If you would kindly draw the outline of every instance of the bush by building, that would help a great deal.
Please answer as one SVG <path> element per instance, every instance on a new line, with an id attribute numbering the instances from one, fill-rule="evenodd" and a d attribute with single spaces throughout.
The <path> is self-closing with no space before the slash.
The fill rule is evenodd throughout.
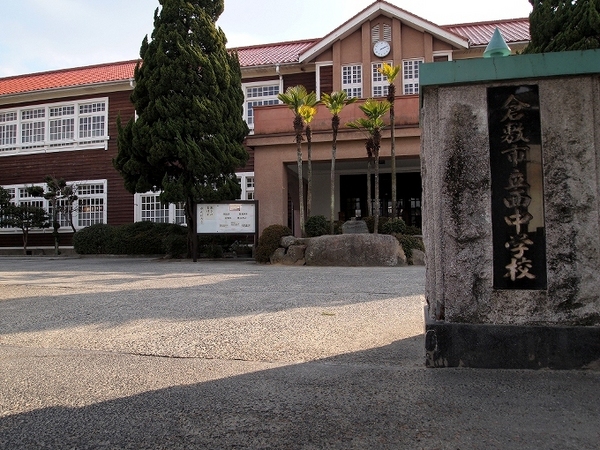
<path id="1" fill-rule="evenodd" d="M 271 256 L 279 246 L 282 237 L 292 235 L 291 229 L 286 226 L 280 225 L 270 225 L 264 229 L 259 239 L 255 254 L 255 260 L 260 263 L 265 263 L 269 262 Z"/>

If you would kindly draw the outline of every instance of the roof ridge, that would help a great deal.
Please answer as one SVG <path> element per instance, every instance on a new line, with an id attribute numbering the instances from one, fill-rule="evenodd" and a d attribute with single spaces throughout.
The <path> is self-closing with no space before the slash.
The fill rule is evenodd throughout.
<path id="1" fill-rule="evenodd" d="M 522 18 L 500 19 L 483 21 L 473 22 L 468 22 L 456 24 L 452 24 L 438 25 L 443 28 L 450 27 L 456 27 L 473 26 L 482 25 L 495 24 L 511 22 L 516 22 L 529 21 L 528 17 Z"/>
<path id="2" fill-rule="evenodd" d="M 262 44 L 257 44 L 246 46 L 240 46 L 236 47 L 228 48 L 229 51 L 235 50 L 246 49 L 262 48 L 267 47 L 271 47 L 283 45 L 296 44 L 313 43 L 323 38 L 309 38 L 311 39 L 294 40 L 278 42 Z"/>
<path id="3" fill-rule="evenodd" d="M 0 77 L 0 80 L 5 81 L 17 78 L 25 78 L 30 77 L 64 73 L 65 72 L 72 72 L 82 70 L 95 69 L 104 67 L 125 65 L 139 62 L 142 59 L 137 59 L 115 62 L 101 63 L 84 66 L 73 67 L 58 69 L 15 75 L 10 76 L 6 77 Z"/>

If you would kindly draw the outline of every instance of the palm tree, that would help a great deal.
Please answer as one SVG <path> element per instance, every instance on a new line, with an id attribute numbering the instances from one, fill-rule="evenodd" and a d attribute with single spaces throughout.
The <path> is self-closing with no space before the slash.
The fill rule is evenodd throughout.
<path id="1" fill-rule="evenodd" d="M 375 167 L 375 195 L 374 234 L 378 234 L 378 226 L 380 205 L 379 196 L 379 152 L 381 141 L 381 132 L 385 126 L 382 117 L 389 111 L 390 107 L 389 102 L 376 101 L 372 99 L 367 99 L 364 104 L 359 107 L 367 118 L 361 118 L 347 124 L 352 128 L 365 130 L 373 142 L 367 141 L 367 151 L 372 150 L 372 154 Z M 370 175 L 368 182 L 370 184 Z"/>
<path id="2" fill-rule="evenodd" d="M 339 129 L 340 121 L 339 115 L 345 106 L 356 101 L 358 98 L 350 98 L 345 91 L 336 91 L 329 94 L 322 94 L 321 101 L 330 112 L 332 115 L 332 130 L 333 134 L 332 141 L 332 152 L 330 178 L 330 208 L 331 206 L 330 233 L 334 234 L 335 210 L 335 166 L 337 146 L 337 137 Z"/>
<path id="3" fill-rule="evenodd" d="M 384 62 L 379 71 L 389 81 L 387 100 L 390 105 L 390 118 L 391 150 L 391 185 L 392 217 L 396 218 L 397 212 L 397 193 L 396 170 L 395 136 L 395 110 L 394 106 L 395 96 L 395 86 L 394 82 L 400 71 L 401 67 L 399 66 L 393 66 Z"/>
<path id="4" fill-rule="evenodd" d="M 298 85 L 287 89 L 285 93 L 279 93 L 278 98 L 284 105 L 285 103 L 294 114 L 293 128 L 294 127 L 296 145 L 297 149 L 297 155 L 299 191 L 300 225 L 301 233 L 303 237 L 305 228 L 304 207 L 303 177 L 302 168 L 302 151 L 301 147 L 302 139 L 302 134 L 304 130 L 304 123 L 299 111 L 300 107 L 304 105 L 308 94 L 304 86 Z"/>
<path id="5" fill-rule="evenodd" d="M 299 109 L 299 113 L 302 118 L 305 128 L 305 132 L 307 140 L 307 167 L 308 171 L 307 178 L 308 185 L 307 196 L 307 208 L 306 213 L 307 219 L 311 217 L 312 201 L 312 130 L 310 124 L 317 112 L 316 103 L 317 105 L 316 95 L 313 91 L 306 96 L 304 104 Z"/>

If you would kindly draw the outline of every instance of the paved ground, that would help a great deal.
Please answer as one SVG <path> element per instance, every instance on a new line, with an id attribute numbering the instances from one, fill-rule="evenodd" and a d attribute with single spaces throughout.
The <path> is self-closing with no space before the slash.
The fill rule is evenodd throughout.
<path id="1" fill-rule="evenodd" d="M 599 449 L 600 445 L 600 372 L 504 371 L 461 369 L 424 369 L 422 316 L 424 272 L 423 268 L 323 268 L 262 266 L 249 262 L 168 262 L 143 259 L 0 258 L 0 449 L 174 448 L 229 449 Z"/>

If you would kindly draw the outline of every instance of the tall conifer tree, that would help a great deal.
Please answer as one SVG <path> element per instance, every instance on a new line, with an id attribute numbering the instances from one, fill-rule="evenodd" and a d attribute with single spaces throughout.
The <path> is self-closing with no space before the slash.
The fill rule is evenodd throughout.
<path id="1" fill-rule="evenodd" d="M 113 163 L 124 179 L 126 189 L 132 193 L 161 190 L 160 200 L 166 203 L 184 202 L 188 233 L 189 252 L 196 258 L 196 230 L 195 203 L 236 199 L 242 191 L 234 171 L 247 161 L 248 155 L 242 143 L 249 130 L 243 120 L 243 93 L 241 89 L 241 73 L 237 54 L 226 51 L 226 34 L 214 24 L 224 9 L 224 0 L 159 0 L 162 7 L 155 11 L 152 39 L 144 38 L 140 51 L 142 61 L 135 69 L 135 87 L 131 96 L 137 115 L 123 127 L 119 121 L 118 154 Z"/>
<path id="2" fill-rule="evenodd" d="M 531 42 L 523 53 L 537 53 L 600 48 L 600 0 L 529 0 L 533 7 L 530 17 L 530 26 Z"/>

